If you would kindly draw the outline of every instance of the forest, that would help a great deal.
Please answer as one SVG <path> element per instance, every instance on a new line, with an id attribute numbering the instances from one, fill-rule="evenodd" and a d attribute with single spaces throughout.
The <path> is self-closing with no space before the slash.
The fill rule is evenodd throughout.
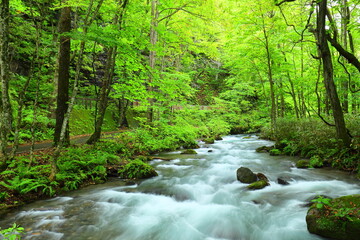
<path id="1" fill-rule="evenodd" d="M 274 147 L 260 150 L 275 156 L 296 156 L 305 159 L 297 167 L 314 168 L 333 168 L 360 178 L 360 0 L 354 0 L 89 0 L 1 0 L 0 13 L 0 209 L 14 208 L 32 201 L 51 197 L 89 185 L 103 183 L 112 176 L 128 179 L 140 179 L 157 175 L 150 163 L 153 154 L 166 151 L 197 148 L 199 140 L 209 144 L 231 134 L 258 134 L 261 138 L 275 141 Z M 37 144 L 47 142 L 46 149 L 36 150 Z M 82 144 L 73 143 L 81 134 Z"/>

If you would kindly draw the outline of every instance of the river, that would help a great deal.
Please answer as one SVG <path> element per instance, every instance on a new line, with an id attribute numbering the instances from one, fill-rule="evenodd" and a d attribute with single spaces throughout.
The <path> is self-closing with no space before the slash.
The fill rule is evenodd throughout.
<path id="1" fill-rule="evenodd" d="M 255 153 L 256 148 L 265 145 L 272 145 L 272 142 L 259 139 L 255 136 L 238 135 L 228 136 L 212 145 L 203 144 L 196 155 L 181 155 L 180 151 L 160 154 L 160 156 L 174 159 L 170 161 L 155 160 L 151 163 L 156 169 L 159 176 L 151 179 L 130 184 L 118 179 L 113 179 L 105 184 L 91 186 L 48 200 L 34 202 L 1 216 L 0 227 L 5 228 L 14 222 L 24 227 L 27 232 L 23 239 L 52 240 L 198 240 L 302 240 L 325 239 L 307 232 L 305 218 L 307 210 L 306 206 L 310 199 L 319 194 L 331 197 L 360 193 L 360 185 L 358 179 L 343 172 L 323 169 L 298 169 L 293 166 L 297 158 L 282 156 L 270 156 L 265 153 Z M 247 167 L 256 172 L 261 172 L 269 178 L 271 185 L 261 190 L 251 191 L 246 189 L 247 184 L 236 181 L 236 170 L 242 166 Z M 286 177 L 291 184 L 284 186 L 277 183 L 277 177 Z"/>

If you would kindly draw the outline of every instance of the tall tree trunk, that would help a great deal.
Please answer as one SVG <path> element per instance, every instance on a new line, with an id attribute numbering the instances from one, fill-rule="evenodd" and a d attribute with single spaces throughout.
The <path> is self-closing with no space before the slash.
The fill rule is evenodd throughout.
<path id="1" fill-rule="evenodd" d="M 295 113 L 296 114 L 296 118 L 300 118 L 299 114 L 299 110 L 297 101 L 295 89 L 294 84 L 290 76 L 289 72 L 287 72 L 288 79 L 291 87 L 290 89 L 291 91 L 291 95 L 293 100 Z"/>
<path id="2" fill-rule="evenodd" d="M 105 70 L 105 74 L 103 79 L 102 86 L 100 92 L 100 97 L 98 105 L 98 113 L 96 117 L 95 125 L 95 129 L 93 133 L 87 141 L 86 143 L 88 144 L 92 144 L 96 142 L 100 139 L 101 135 L 101 131 L 106 111 L 108 104 L 108 99 L 111 88 L 112 81 L 114 73 L 115 60 L 116 56 L 117 48 L 115 47 L 111 47 L 108 52 L 107 55 L 107 61 Z"/>
<path id="3" fill-rule="evenodd" d="M 102 86 L 100 92 L 100 97 L 98 105 L 98 113 L 96 117 L 94 133 L 89 138 L 86 143 L 91 144 L 95 143 L 99 140 L 101 136 L 101 132 L 106 110 L 108 106 L 108 101 L 109 95 L 113 81 L 115 66 L 115 62 L 117 54 L 117 47 L 115 46 L 109 48 L 107 55 L 106 65 L 105 70 L 105 74 L 103 79 Z M 121 9 L 115 16 L 113 22 L 114 26 L 119 25 L 119 29 L 121 30 L 125 11 L 129 0 L 120 0 L 118 3 Z"/>
<path id="4" fill-rule="evenodd" d="M 317 3 L 318 7 L 317 20 L 317 33 L 316 31 L 317 39 L 317 44 L 323 64 L 323 72 L 324 82 L 326 90 L 331 106 L 337 134 L 337 138 L 341 139 L 345 147 L 350 147 L 351 141 L 350 136 L 348 135 L 340 102 L 337 92 L 333 77 L 333 65 L 331 57 L 331 53 L 328 44 L 326 34 L 326 22 L 327 0 L 323 0 Z"/>
<path id="5" fill-rule="evenodd" d="M 154 90 L 153 85 L 153 74 L 156 67 L 156 52 L 155 48 L 157 44 L 158 40 L 158 34 L 156 29 L 158 25 L 159 12 L 157 8 L 158 4 L 158 0 L 151 0 L 151 14 L 152 20 L 151 18 L 150 38 L 151 48 L 149 55 L 149 62 L 150 68 L 152 71 L 149 76 L 149 81 L 147 85 L 147 90 L 150 94 L 151 96 Z M 148 122 L 152 122 L 154 117 L 154 101 L 155 101 L 153 97 L 149 97 L 148 102 L 149 100 L 149 105 L 147 113 L 147 118 Z"/>
<path id="6" fill-rule="evenodd" d="M 267 70 L 268 75 L 268 79 L 270 87 L 271 108 L 271 127 L 274 131 L 275 130 L 276 124 L 276 114 L 277 116 L 276 106 L 275 91 L 272 68 L 272 62 L 270 50 L 268 32 L 267 34 L 265 23 L 263 23 L 263 32 L 265 40 L 265 46 L 266 52 L 267 64 L 268 72 Z"/>
<path id="7" fill-rule="evenodd" d="M 59 22 L 60 45 L 59 50 L 58 82 L 57 87 L 57 100 L 56 117 L 56 121 L 54 137 L 54 144 L 57 145 L 60 140 L 60 136 L 65 114 L 66 114 L 68 108 L 69 94 L 69 80 L 70 76 L 69 72 L 70 62 L 70 58 L 71 44 L 70 37 L 65 35 L 71 31 L 71 7 L 63 7 L 61 10 L 61 14 Z M 69 144 L 69 133 L 68 126 L 66 126 L 65 140 L 65 144 Z"/>
<path id="8" fill-rule="evenodd" d="M 283 118 L 285 116 L 285 112 L 286 108 L 285 103 L 284 93 L 282 89 L 283 89 L 283 84 L 282 79 L 280 79 L 279 84 L 280 94 L 279 92 L 280 102 L 280 107 L 279 111 L 280 109 L 278 116 L 279 114 L 279 117 Z"/>
<path id="9" fill-rule="evenodd" d="M 2 0 L 0 7 L 0 79 L 1 89 L 0 112 L 0 170 L 6 168 L 7 152 L 6 153 L 7 148 L 8 134 L 10 133 L 12 124 L 12 112 L 9 94 L 9 83 L 10 79 L 9 60 L 9 20 L 10 16 L 9 9 L 9 0 Z"/>
<path id="10" fill-rule="evenodd" d="M 67 111 L 64 117 L 64 120 L 61 127 L 60 136 L 58 144 L 56 144 L 56 148 L 51 162 L 51 172 L 49 178 L 50 181 L 54 181 L 56 179 L 56 175 L 58 171 L 57 162 L 63 147 L 65 141 L 66 133 L 68 124 L 73 107 L 75 104 L 76 97 L 78 92 L 78 88 L 80 75 L 80 71 L 82 66 L 84 50 L 85 50 L 85 43 L 83 40 L 80 45 L 80 49 L 78 55 L 78 60 L 76 66 L 76 70 L 73 87 L 72 93 Z M 86 34 L 89 26 L 90 26 L 97 16 L 98 12 L 102 5 L 103 1 L 104 0 L 100 0 L 94 13 L 91 19 L 89 21 L 90 14 L 92 10 L 94 0 L 91 0 L 88 10 L 87 15 L 84 21 L 84 33 Z"/>
<path id="11" fill-rule="evenodd" d="M 348 6 L 347 0 L 341 0 L 341 41 L 345 50 L 348 50 L 348 25 L 350 18 L 350 12 Z M 346 113 L 350 112 L 349 111 L 349 82 L 347 79 L 342 82 L 343 100 L 343 111 Z"/>

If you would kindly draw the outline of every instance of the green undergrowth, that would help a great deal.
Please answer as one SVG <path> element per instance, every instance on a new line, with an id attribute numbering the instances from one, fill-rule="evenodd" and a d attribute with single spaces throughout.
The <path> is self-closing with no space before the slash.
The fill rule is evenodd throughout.
<path id="1" fill-rule="evenodd" d="M 94 110 L 84 109 L 84 108 L 74 108 L 71 114 L 69 128 L 70 126 L 70 132 L 73 136 L 85 134 L 89 134 L 93 133 L 94 129 Z M 105 114 L 104 121 L 102 129 L 104 131 L 111 131 L 116 130 L 116 123 L 113 116 L 113 112 L 109 110 L 107 110 Z"/>
<path id="2" fill-rule="evenodd" d="M 49 177 L 51 169 L 50 161 L 52 153 L 41 153 L 35 156 L 32 161 L 28 156 L 17 157 L 9 164 L 8 169 L 0 174 L 0 187 L 2 191 L 0 195 L 1 200 L 5 201 L 9 199 L 14 199 L 10 205 L 18 205 L 29 200 L 33 197 L 38 198 L 47 197 L 51 197 L 59 193 L 77 189 L 81 186 L 91 184 L 104 182 L 107 177 L 107 171 L 106 166 L 120 164 L 121 160 L 119 156 L 115 154 L 114 148 L 101 148 L 104 143 L 100 143 L 94 146 L 82 145 L 84 146 L 74 146 L 64 149 L 57 162 L 58 172 L 56 176 L 56 181 L 50 181 Z"/>
<path id="3" fill-rule="evenodd" d="M 327 125 L 319 119 L 309 118 L 305 119 L 285 118 L 277 120 L 277 125 L 273 134 L 268 127 L 263 128 L 262 137 L 276 140 L 275 148 L 270 151 L 274 155 L 281 155 L 279 154 L 304 157 L 310 159 L 309 164 L 310 167 L 315 167 L 330 166 L 338 169 L 360 173 L 359 163 L 360 155 L 360 140 L 358 136 L 360 135 L 360 119 L 353 116 L 347 116 L 347 125 L 349 130 L 353 137 L 351 148 L 343 148 L 341 142 L 335 138 L 336 135 L 335 128 Z"/>
<path id="4" fill-rule="evenodd" d="M 105 182 L 109 172 L 116 172 L 123 178 L 143 178 L 156 175 L 156 173 L 148 163 L 148 156 L 156 152 L 169 151 L 182 148 L 186 149 L 198 147 L 197 139 L 218 139 L 222 136 L 230 133 L 235 125 L 239 123 L 241 117 L 236 117 L 225 110 L 220 108 L 206 110 L 188 109 L 178 111 L 172 115 L 149 124 L 139 121 L 141 127 L 115 134 L 108 139 L 104 139 L 94 145 L 75 145 L 64 149 L 57 163 L 58 171 L 55 181 L 49 182 L 51 167 L 52 151 L 38 152 L 32 159 L 27 155 L 17 157 L 9 163 L 8 169 L 0 174 L 0 200 L 5 203 L 0 207 L 15 206 L 30 201 L 41 198 L 54 196 L 62 192 L 74 190 L 86 185 Z M 91 131 L 86 122 L 91 117 L 83 110 L 77 109 L 72 116 L 78 118 L 78 124 Z"/>

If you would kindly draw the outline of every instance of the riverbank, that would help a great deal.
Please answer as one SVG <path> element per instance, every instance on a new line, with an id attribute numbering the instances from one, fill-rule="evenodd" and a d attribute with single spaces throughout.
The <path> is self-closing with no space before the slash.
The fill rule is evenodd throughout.
<path id="1" fill-rule="evenodd" d="M 285 118 L 277 120 L 277 125 L 274 131 L 272 131 L 268 128 L 263 128 L 261 135 L 262 138 L 274 140 L 276 142 L 273 148 L 268 150 L 271 155 L 281 155 L 298 156 L 307 159 L 297 166 L 302 167 L 312 167 L 316 168 L 325 167 L 330 167 L 355 174 L 360 178 L 360 119 L 355 118 L 348 120 L 349 132 L 352 136 L 352 143 L 350 148 L 344 148 L 341 142 L 335 138 L 336 135 L 335 128 L 327 125 L 319 119 L 309 118 L 306 119 Z"/>
<path id="2" fill-rule="evenodd" d="M 270 146 L 272 142 L 262 140 L 253 135 L 225 136 L 223 141 L 217 141 L 210 145 L 202 142 L 194 155 L 181 154 L 181 149 L 156 155 L 160 158 L 149 163 L 157 170 L 159 176 L 137 184 L 129 185 L 113 182 L 82 188 L 81 190 L 65 193 L 60 197 L 45 201 L 40 201 L 24 206 L 18 211 L 13 211 L 0 221 L 1 228 L 15 221 L 26 229 L 26 236 L 36 235 L 38 240 L 73 239 L 131 239 L 138 240 L 147 238 L 176 240 L 179 236 L 189 239 L 219 238 L 224 239 L 250 239 L 265 240 L 270 235 L 277 239 L 315 240 L 319 238 L 307 231 L 305 219 L 307 209 L 306 204 L 316 195 L 325 193 L 333 197 L 350 194 L 359 191 L 357 180 L 343 172 L 334 170 L 330 171 L 322 169 L 298 169 L 293 167 L 298 157 L 272 156 L 256 153 L 255 148 L 264 145 Z M 261 190 L 253 191 L 247 190 L 247 185 L 236 180 L 236 169 L 242 166 L 250 168 L 255 172 L 263 172 L 269 179 L 270 185 Z M 290 177 L 289 185 L 280 185 L 275 181 L 279 176 Z M 161 160 L 161 158 L 175 159 L 171 161 Z"/>
<path id="3" fill-rule="evenodd" d="M 154 172 L 147 162 L 150 158 L 146 157 L 156 152 L 169 151 L 181 148 L 194 148 L 198 147 L 196 139 L 206 139 L 213 142 L 217 136 L 228 134 L 231 126 L 219 119 L 217 125 L 213 124 L 210 110 L 208 120 L 194 119 L 194 115 L 174 118 L 171 123 L 167 122 L 156 122 L 136 129 L 132 129 L 114 134 L 109 138 L 104 138 L 94 145 L 76 144 L 64 149 L 58 161 L 58 173 L 55 181 L 48 181 L 51 169 L 50 164 L 54 149 L 50 148 L 36 152 L 32 155 L 25 153 L 19 154 L 9 165 L 8 169 L 0 174 L 0 209 L 19 206 L 32 201 L 51 197 L 89 185 L 105 182 L 108 176 L 118 176 L 120 170 L 126 169 L 127 172 L 121 171 L 123 177 L 134 178 L 140 178 L 150 172 Z M 49 148 L 52 143 L 46 143 Z"/>

